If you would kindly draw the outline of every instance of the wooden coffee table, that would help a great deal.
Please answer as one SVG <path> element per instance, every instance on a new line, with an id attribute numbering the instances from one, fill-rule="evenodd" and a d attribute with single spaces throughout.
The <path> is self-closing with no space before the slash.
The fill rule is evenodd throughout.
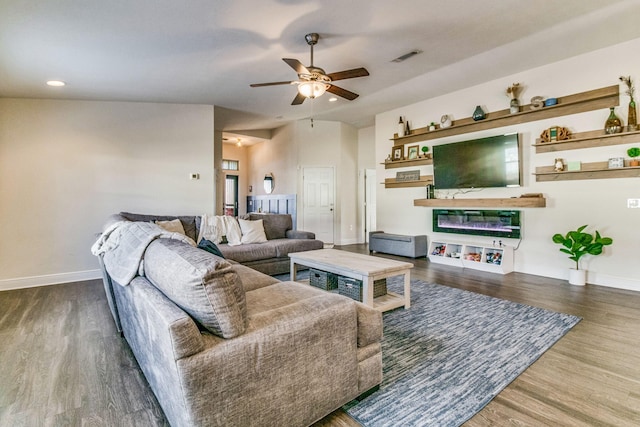
<path id="1" fill-rule="evenodd" d="M 410 308 L 410 269 L 414 267 L 412 263 L 398 261 L 333 249 L 321 249 L 309 251 L 292 253 L 289 254 L 291 265 L 291 280 L 295 281 L 297 277 L 297 266 L 304 266 L 360 280 L 363 284 L 363 303 L 380 311 L 386 311 L 404 306 L 405 310 Z M 391 277 L 398 275 L 404 275 L 404 291 L 402 295 L 392 292 L 374 299 L 373 294 L 373 286 L 375 280 Z"/>

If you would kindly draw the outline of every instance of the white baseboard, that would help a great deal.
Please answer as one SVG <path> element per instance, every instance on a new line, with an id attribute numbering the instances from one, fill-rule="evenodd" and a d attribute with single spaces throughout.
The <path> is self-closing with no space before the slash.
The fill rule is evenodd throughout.
<path id="1" fill-rule="evenodd" d="M 356 236 L 355 238 L 343 239 L 338 243 L 336 244 L 341 245 L 347 245 L 363 243 L 364 242 L 359 241 L 359 240 Z"/>
<path id="2" fill-rule="evenodd" d="M 11 279 L 4 279 L 0 280 L 0 291 L 26 288 L 58 284 L 72 282 L 99 279 L 103 278 L 100 269 L 92 270 L 73 272 L 52 274 L 48 275 L 26 277 Z"/>
<path id="3" fill-rule="evenodd" d="M 640 291 L 640 280 L 597 273 L 598 272 L 591 272 L 587 271 L 587 283 L 602 286 L 621 289 L 636 291 Z"/>

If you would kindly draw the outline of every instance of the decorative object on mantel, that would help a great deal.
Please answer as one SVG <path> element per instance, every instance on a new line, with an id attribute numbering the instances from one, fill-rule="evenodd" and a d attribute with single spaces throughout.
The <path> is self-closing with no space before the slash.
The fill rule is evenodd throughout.
<path id="1" fill-rule="evenodd" d="M 400 171 L 396 172 L 396 182 L 411 182 L 420 181 L 420 170 L 412 170 L 410 171 Z"/>
<path id="2" fill-rule="evenodd" d="M 513 114 L 518 113 L 520 109 L 520 104 L 518 98 L 518 93 L 520 89 L 520 83 L 514 83 L 508 87 L 506 91 L 507 95 L 511 98 L 510 103 L 510 113 Z"/>
<path id="3" fill-rule="evenodd" d="M 405 135 L 405 125 L 402 116 L 399 117 L 398 128 L 398 137 L 401 137 Z"/>
<path id="4" fill-rule="evenodd" d="M 522 198 L 543 198 L 543 194 L 541 193 L 524 193 L 518 197 Z"/>
<path id="5" fill-rule="evenodd" d="M 542 108 L 544 105 L 544 98 L 541 96 L 535 96 L 531 98 L 531 102 L 530 109 L 532 110 L 536 110 Z"/>
<path id="6" fill-rule="evenodd" d="M 452 121 L 450 116 L 446 114 L 444 115 L 442 115 L 440 121 L 441 125 L 439 126 L 442 128 L 447 128 L 451 126 L 452 126 Z"/>
<path id="7" fill-rule="evenodd" d="M 413 160 L 418 159 L 419 155 L 419 146 L 417 143 L 416 145 L 408 146 L 407 151 L 407 157 L 409 160 Z"/>
<path id="8" fill-rule="evenodd" d="M 561 172 L 564 170 L 564 166 L 563 159 L 561 158 L 556 158 L 554 162 L 554 168 L 555 172 Z"/>
<path id="9" fill-rule="evenodd" d="M 610 114 L 606 121 L 604 126 L 605 134 L 613 134 L 622 132 L 622 123 L 620 119 L 616 115 L 614 111 L 614 107 L 610 107 Z"/>
<path id="10" fill-rule="evenodd" d="M 581 257 L 588 254 L 596 256 L 602 254 L 604 246 L 613 244 L 612 238 L 606 237 L 602 237 L 598 231 L 595 231 L 595 236 L 590 233 L 586 233 L 583 231 L 588 225 L 584 225 L 574 231 L 570 231 L 564 236 L 558 233 L 552 236 L 552 241 L 563 246 L 560 251 L 569 255 L 569 259 L 575 261 L 575 269 L 570 269 L 569 274 L 569 284 L 584 286 L 586 282 L 586 271 L 579 268 L 579 261 Z"/>
<path id="11" fill-rule="evenodd" d="M 404 145 L 395 145 L 397 146 L 393 146 L 391 154 L 391 160 L 394 161 L 399 160 L 403 160 L 404 149 Z"/>
<path id="12" fill-rule="evenodd" d="M 581 169 L 581 162 L 579 161 L 571 161 L 567 163 L 567 171 L 580 171 Z"/>
<path id="13" fill-rule="evenodd" d="M 554 126 L 542 132 L 540 136 L 541 142 L 549 142 L 567 140 L 571 138 L 571 133 L 569 129 L 562 127 Z"/>
<path id="14" fill-rule="evenodd" d="M 422 157 L 425 158 L 430 158 L 431 156 L 432 155 L 428 154 L 429 148 L 428 146 L 424 146 L 421 148 L 422 154 L 423 152 Z"/>
<path id="15" fill-rule="evenodd" d="M 405 135 L 410 135 L 411 133 L 410 125 L 408 120 L 405 120 Z"/>
<path id="16" fill-rule="evenodd" d="M 435 122 L 431 122 L 429 126 L 429 131 L 433 131 L 437 129 L 436 128 Z"/>
<path id="17" fill-rule="evenodd" d="M 628 131 L 632 132 L 638 130 L 636 104 L 634 98 L 634 88 L 633 83 L 630 76 L 620 76 L 619 79 L 626 84 L 627 88 L 625 93 L 630 97 L 630 101 L 628 107 Z"/>
<path id="18" fill-rule="evenodd" d="M 472 118 L 475 122 L 476 121 L 482 120 L 486 118 L 486 114 L 485 113 L 480 105 L 477 105 L 473 113 Z"/>
<path id="19" fill-rule="evenodd" d="M 627 150 L 627 153 L 631 159 L 629 163 L 629 166 L 634 167 L 640 166 L 640 162 L 637 158 L 640 154 L 640 148 L 636 147 L 632 147 Z"/>
<path id="20" fill-rule="evenodd" d="M 544 101 L 544 105 L 547 106 L 552 106 L 557 104 L 558 103 L 557 98 L 548 98 Z"/>
<path id="21" fill-rule="evenodd" d="M 435 194 L 434 190 L 435 188 L 433 184 L 428 184 L 426 187 L 426 199 L 435 199 Z"/>
<path id="22" fill-rule="evenodd" d="M 608 163 L 608 167 L 609 169 L 613 169 L 624 168 L 624 158 L 622 157 L 615 157 L 613 158 L 609 158 Z"/>
<path id="23" fill-rule="evenodd" d="M 392 161 L 391 154 L 389 154 L 385 160 L 385 164 L 386 162 L 390 162 Z"/>

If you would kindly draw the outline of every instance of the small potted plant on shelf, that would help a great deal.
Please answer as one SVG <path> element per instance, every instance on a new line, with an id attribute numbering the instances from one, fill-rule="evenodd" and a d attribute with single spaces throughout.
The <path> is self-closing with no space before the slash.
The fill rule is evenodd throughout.
<path id="1" fill-rule="evenodd" d="M 627 153 L 632 160 L 629 162 L 629 166 L 634 167 L 640 166 L 640 162 L 637 158 L 640 154 L 640 148 L 636 147 L 632 147 L 627 150 Z"/>
<path id="2" fill-rule="evenodd" d="M 569 284 L 584 286 L 586 282 L 586 271 L 579 268 L 579 262 L 582 256 L 587 255 L 600 255 L 603 251 L 603 247 L 612 244 L 613 240 L 608 237 L 602 237 L 598 231 L 595 231 L 595 235 L 583 231 L 588 225 L 583 225 L 576 230 L 570 231 L 565 235 L 559 234 L 555 234 L 552 238 L 553 242 L 563 246 L 560 251 L 569 255 L 569 259 L 575 261 L 575 269 L 569 269 Z"/>
<path id="3" fill-rule="evenodd" d="M 422 157 L 425 158 L 430 158 L 430 154 L 428 154 L 429 148 L 428 146 L 424 146 L 421 148 L 422 154 L 423 152 Z"/>

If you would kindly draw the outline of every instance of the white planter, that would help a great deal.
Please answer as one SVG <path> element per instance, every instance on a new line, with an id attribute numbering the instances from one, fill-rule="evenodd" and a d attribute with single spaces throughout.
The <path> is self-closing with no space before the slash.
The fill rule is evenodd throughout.
<path id="1" fill-rule="evenodd" d="M 574 269 L 569 269 L 569 283 L 573 285 L 582 286 L 584 286 L 586 282 L 586 270 Z"/>

